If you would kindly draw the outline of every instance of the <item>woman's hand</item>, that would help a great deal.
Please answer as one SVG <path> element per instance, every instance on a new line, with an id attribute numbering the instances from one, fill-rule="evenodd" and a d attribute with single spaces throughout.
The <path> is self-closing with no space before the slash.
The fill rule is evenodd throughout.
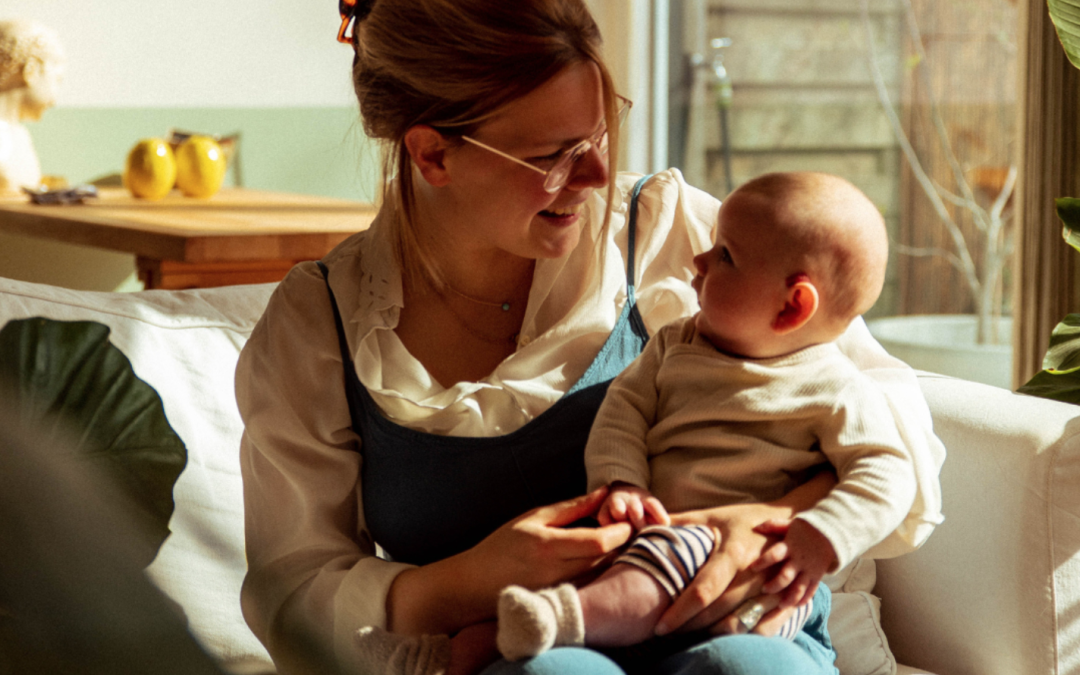
<path id="1" fill-rule="evenodd" d="M 779 516 L 784 509 L 765 504 L 744 504 L 680 513 L 671 516 L 673 525 L 704 524 L 715 528 L 720 536 L 718 546 L 691 583 L 662 616 L 657 626 L 657 634 L 677 631 L 695 631 L 715 626 L 719 632 L 734 632 L 726 629 L 718 623 L 744 601 L 758 595 L 767 577 L 767 572 L 751 572 L 750 568 L 774 539 L 754 531 L 758 526 Z"/>
<path id="2" fill-rule="evenodd" d="M 581 519 L 595 516 L 608 494 L 608 488 L 600 488 L 584 496 L 532 510 L 498 529 L 465 554 L 478 572 L 491 581 L 496 593 L 510 583 L 534 589 L 545 587 L 580 577 L 606 562 L 609 555 L 628 541 L 632 533 L 632 526 L 625 522 L 596 527 L 565 527 Z"/>
<path id="3" fill-rule="evenodd" d="M 779 500 L 765 504 L 743 504 L 693 511 L 672 515 L 672 524 L 704 524 L 715 528 L 720 538 L 717 548 L 692 582 L 660 618 L 656 633 L 707 629 L 716 634 L 733 632 L 731 623 L 720 622 L 745 601 L 759 595 L 762 587 L 778 570 L 771 568 L 758 572 L 750 570 L 770 543 L 775 543 L 777 539 L 758 532 L 759 526 L 774 520 L 789 520 L 797 513 L 812 507 L 836 485 L 836 477 L 832 471 L 823 471 Z M 793 611 L 789 606 L 770 611 L 754 630 L 761 634 L 775 634 Z"/>
<path id="4" fill-rule="evenodd" d="M 580 577 L 606 564 L 611 555 L 629 539 L 633 529 L 629 523 L 617 523 L 596 528 L 567 526 L 581 519 L 594 516 L 607 495 L 607 488 L 601 488 L 584 496 L 532 510 L 499 528 L 471 549 L 441 561 L 400 573 L 394 580 L 387 601 L 388 625 L 391 631 L 408 634 L 431 633 L 452 633 L 464 627 L 493 617 L 498 593 L 508 585 L 515 584 L 534 589 L 550 586 Z"/>

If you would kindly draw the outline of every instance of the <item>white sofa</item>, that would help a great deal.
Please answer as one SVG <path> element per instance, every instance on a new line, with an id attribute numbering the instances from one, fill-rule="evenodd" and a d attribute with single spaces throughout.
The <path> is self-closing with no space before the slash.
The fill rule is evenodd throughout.
<path id="1" fill-rule="evenodd" d="M 877 562 L 876 596 L 880 596 L 884 635 L 873 617 L 876 611 L 873 564 L 865 566 L 845 582 L 831 623 L 843 675 L 893 672 L 898 660 L 900 674 L 1057 675 L 1080 672 L 1080 420 L 1080 408 L 1019 395 L 993 387 L 922 373 L 919 379 L 931 407 L 936 430 L 949 451 L 942 473 L 945 521 L 920 551 L 898 559 Z M 0 279 L 0 328 L 10 320 L 38 316 L 61 320 L 94 320 L 110 326 L 112 342 L 129 357 L 137 374 L 160 392 L 169 421 L 187 445 L 188 464 L 173 490 L 177 506 L 170 525 L 173 532 L 146 573 L 182 610 L 192 636 L 223 668 L 234 673 L 272 672 L 273 664 L 241 618 L 238 593 L 245 569 L 241 487 L 238 464 L 240 422 L 233 397 L 233 371 L 238 354 L 273 289 L 272 285 L 241 286 L 195 291 L 157 291 L 129 294 L 84 292 Z"/>

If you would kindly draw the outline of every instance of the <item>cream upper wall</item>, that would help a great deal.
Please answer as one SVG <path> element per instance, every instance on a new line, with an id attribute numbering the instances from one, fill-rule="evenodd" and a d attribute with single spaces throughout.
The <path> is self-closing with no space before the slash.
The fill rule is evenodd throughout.
<path id="1" fill-rule="evenodd" d="M 356 105 L 349 86 L 350 48 L 334 40 L 340 23 L 334 1 L 290 0 L 191 0 L 162 2 L 153 0 L 2 0 L 0 19 L 35 19 L 59 32 L 69 58 L 69 65 L 58 105 L 73 107 L 328 107 Z"/>
<path id="2" fill-rule="evenodd" d="M 0 19 L 35 19 L 58 31 L 69 55 L 69 67 L 58 105 L 73 107 L 329 107 L 354 105 L 349 82 L 350 49 L 333 39 L 340 24 L 333 1 L 317 3 L 307 0 L 187 0 L 183 3 L 140 0 L 3 0 Z M 650 0 L 587 0 L 604 34 L 606 55 L 618 85 L 641 103 L 648 85 L 646 47 Z"/>

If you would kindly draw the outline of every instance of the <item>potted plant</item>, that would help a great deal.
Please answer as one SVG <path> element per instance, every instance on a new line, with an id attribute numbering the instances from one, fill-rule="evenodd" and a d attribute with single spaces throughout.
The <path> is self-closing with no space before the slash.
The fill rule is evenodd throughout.
<path id="1" fill-rule="evenodd" d="M 914 247 L 894 243 L 893 249 L 904 255 L 941 257 L 954 267 L 971 295 L 974 312 L 970 315 L 928 315 L 891 317 L 869 321 L 870 330 L 890 352 L 916 367 L 1011 388 L 1011 319 L 1002 316 L 1005 299 L 1002 289 L 1004 274 L 1012 253 L 1012 197 L 1018 172 L 1010 158 L 997 172 L 996 180 L 983 180 L 986 170 L 974 170 L 961 162 L 935 92 L 927 85 L 927 112 L 937 144 L 936 154 L 947 167 L 949 185 L 935 179 L 905 130 L 885 82 L 871 32 L 869 0 L 861 0 L 862 22 L 868 53 L 868 61 L 879 101 L 913 178 L 929 202 L 938 224 L 945 230 L 947 247 Z M 913 51 L 906 62 L 914 77 L 928 81 L 928 61 L 921 32 L 910 0 L 900 0 Z"/>
<path id="2" fill-rule="evenodd" d="M 1043 362 L 1043 369 L 1017 391 L 1024 393 L 1074 403 L 1080 403 L 1080 314 L 1069 314 L 1053 330 L 1049 347 Z M 1066 54 L 1074 67 L 1080 68 L 1080 0 L 1048 0 L 1047 5 L 1058 36 Z M 1066 242 L 1074 248 L 1080 250 L 1080 198 L 1063 197 L 1055 200 L 1057 213 L 1063 224 L 1063 236 Z"/>

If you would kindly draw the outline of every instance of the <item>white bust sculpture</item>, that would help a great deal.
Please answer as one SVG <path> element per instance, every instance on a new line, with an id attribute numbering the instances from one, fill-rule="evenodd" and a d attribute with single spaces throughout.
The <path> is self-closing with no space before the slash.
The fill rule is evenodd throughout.
<path id="1" fill-rule="evenodd" d="M 41 169 L 28 131 L 22 122 L 26 120 L 38 120 L 47 109 L 55 104 L 57 91 L 65 70 L 66 59 L 57 34 L 43 25 L 28 21 L 0 21 L 0 193 L 18 193 L 22 187 L 37 188 L 41 181 Z"/>

